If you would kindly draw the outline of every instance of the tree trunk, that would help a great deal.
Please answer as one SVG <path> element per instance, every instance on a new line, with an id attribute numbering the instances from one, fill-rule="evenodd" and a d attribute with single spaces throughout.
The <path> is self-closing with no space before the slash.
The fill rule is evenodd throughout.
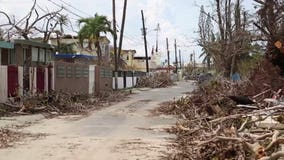
<path id="1" fill-rule="evenodd" d="M 102 55 L 101 51 L 100 42 L 98 40 L 95 42 L 95 46 L 97 51 L 98 65 L 100 66 L 102 63 Z"/>

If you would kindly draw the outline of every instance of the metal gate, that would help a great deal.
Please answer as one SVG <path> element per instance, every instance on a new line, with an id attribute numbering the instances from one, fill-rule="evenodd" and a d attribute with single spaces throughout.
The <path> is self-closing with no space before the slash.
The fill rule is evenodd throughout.
<path id="1" fill-rule="evenodd" d="M 36 73 L 37 78 L 36 76 L 37 82 L 36 81 L 37 85 L 36 83 L 37 88 L 37 92 L 39 93 L 43 93 L 44 92 L 44 88 L 45 80 L 44 82 L 45 72 L 45 68 L 41 67 L 38 67 L 37 70 L 37 75 Z"/>
<path id="2" fill-rule="evenodd" d="M 8 66 L 8 97 L 14 97 L 18 95 L 19 84 L 18 81 L 18 67 L 16 66 Z"/>
<path id="3" fill-rule="evenodd" d="M 51 66 L 48 66 L 48 92 L 51 92 L 52 90 L 52 74 L 53 66 L 49 65 Z"/>

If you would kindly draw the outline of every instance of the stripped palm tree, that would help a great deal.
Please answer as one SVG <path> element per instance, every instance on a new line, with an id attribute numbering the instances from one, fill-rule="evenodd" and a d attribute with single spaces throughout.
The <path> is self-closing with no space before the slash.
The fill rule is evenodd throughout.
<path id="1" fill-rule="evenodd" d="M 86 39 L 88 40 L 88 44 L 87 48 L 92 51 L 93 50 L 92 45 L 94 44 L 98 59 L 98 65 L 100 65 L 102 60 L 102 54 L 100 44 L 100 35 L 102 32 L 106 34 L 106 33 L 110 33 L 116 36 L 111 28 L 111 22 L 109 21 L 108 20 L 106 16 L 100 15 L 99 15 L 96 13 L 94 17 L 87 18 L 83 18 L 79 20 L 79 24 L 84 23 L 84 25 L 80 30 L 78 34 L 78 36 L 81 47 L 84 47 L 83 44 Z"/>

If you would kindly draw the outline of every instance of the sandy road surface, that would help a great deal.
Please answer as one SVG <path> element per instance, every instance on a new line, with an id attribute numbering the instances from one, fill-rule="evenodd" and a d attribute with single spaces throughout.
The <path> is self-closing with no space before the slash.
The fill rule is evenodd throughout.
<path id="1" fill-rule="evenodd" d="M 138 93 L 132 95 L 128 100 L 94 112 L 89 116 L 78 120 L 75 116 L 60 117 L 52 119 L 42 119 L 28 127 L 23 128 L 23 132 L 38 133 L 45 133 L 48 135 L 38 139 L 28 138 L 18 143 L 13 147 L 0 150 L 0 160 L 141 160 L 155 160 L 160 158 L 163 152 L 167 152 L 166 146 L 169 142 L 170 135 L 163 131 L 164 128 L 176 123 L 174 117 L 160 116 L 150 116 L 149 110 L 157 107 L 162 102 L 168 101 L 183 95 L 184 93 L 193 90 L 193 85 L 189 82 L 179 82 L 178 85 L 169 88 L 155 89 L 144 91 L 135 91 Z"/>

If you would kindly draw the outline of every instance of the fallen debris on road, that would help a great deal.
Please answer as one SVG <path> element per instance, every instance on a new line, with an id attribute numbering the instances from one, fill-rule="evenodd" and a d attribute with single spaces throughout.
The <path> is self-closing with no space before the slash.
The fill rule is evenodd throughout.
<path id="1" fill-rule="evenodd" d="M 99 109 L 105 106 L 109 106 L 112 102 L 118 102 L 124 100 L 130 93 L 126 91 L 117 91 L 115 92 L 108 92 L 102 93 L 98 95 L 85 95 L 73 93 L 59 92 L 54 92 L 50 94 L 46 95 L 39 95 L 35 97 L 24 97 L 17 101 L 6 103 L 0 103 L 0 116 L 23 115 L 27 114 L 42 113 L 48 115 L 55 115 L 78 114 L 86 114 L 93 110 Z"/>
<path id="2" fill-rule="evenodd" d="M 139 78 L 137 83 L 137 87 L 142 87 L 159 88 L 163 88 L 174 85 L 173 81 L 170 78 L 169 74 L 165 72 L 160 72 L 162 73 L 154 73 L 153 75 L 142 77 Z"/>
<path id="3" fill-rule="evenodd" d="M 210 159 L 214 160 L 229 159 L 259 159 L 263 160 L 270 159 L 276 159 L 284 156 L 284 116 L 284 104 L 282 92 L 284 86 L 283 79 L 278 76 L 279 75 L 274 67 L 269 67 L 265 66 L 265 69 L 262 67 L 252 75 L 253 78 L 249 81 L 235 83 L 222 79 L 213 80 L 205 86 L 201 86 L 200 89 L 189 95 L 165 105 L 155 111 L 164 113 L 165 114 L 176 115 L 180 118 L 176 126 L 168 131 L 177 135 L 174 145 L 175 153 L 169 155 L 169 159 L 181 160 L 186 159 Z M 246 96 L 256 102 L 252 104 L 239 105 L 229 97 L 231 96 Z"/>

